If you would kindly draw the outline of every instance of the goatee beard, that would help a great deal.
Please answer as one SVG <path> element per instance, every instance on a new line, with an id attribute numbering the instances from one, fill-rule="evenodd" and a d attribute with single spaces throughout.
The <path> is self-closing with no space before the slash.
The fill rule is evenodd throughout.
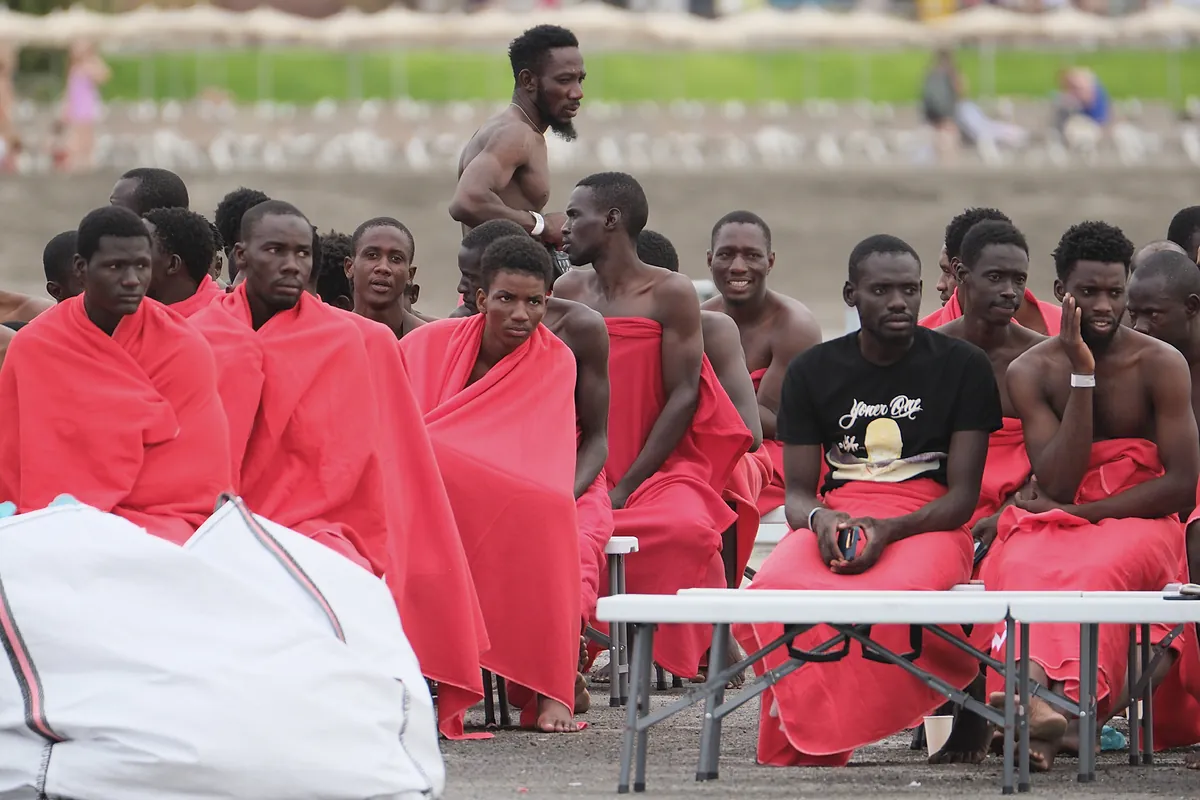
<path id="1" fill-rule="evenodd" d="M 536 103 L 536 107 L 540 117 L 557 136 L 568 142 L 574 141 L 577 137 L 577 133 L 571 120 L 564 121 L 555 118 L 552 111 L 546 105 L 540 95 Z"/>
<path id="2" fill-rule="evenodd" d="M 1119 319 L 1107 334 L 1099 334 L 1095 332 L 1087 326 L 1086 321 L 1080 328 L 1081 337 L 1086 345 L 1095 353 L 1104 351 L 1111 343 L 1119 331 L 1120 325 Z"/>

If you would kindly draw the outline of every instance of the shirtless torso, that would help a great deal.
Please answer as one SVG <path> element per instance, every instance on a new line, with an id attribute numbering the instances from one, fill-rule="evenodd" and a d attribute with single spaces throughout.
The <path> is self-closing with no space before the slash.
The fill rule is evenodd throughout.
<path id="1" fill-rule="evenodd" d="M 704 343 L 704 351 L 720 384 L 733 403 L 743 421 L 751 432 L 753 439 L 750 451 L 756 451 L 761 445 L 763 436 L 759 405 L 747 365 L 747 360 L 739 334 L 739 328 L 729 316 L 719 312 L 701 309 L 701 324 Z"/>
<path id="2" fill-rule="evenodd" d="M 760 308 L 752 310 L 729 306 L 720 294 L 701 305 L 704 311 L 719 312 L 729 315 L 736 324 L 748 374 L 766 368 L 757 391 L 757 402 L 763 437 L 775 439 L 775 428 L 783 380 L 788 365 L 795 356 L 822 341 L 821 330 L 814 317 L 806 306 L 793 298 L 768 290 Z"/>
<path id="3" fill-rule="evenodd" d="M 1010 398 L 1007 386 L 1007 374 L 1010 366 L 1021 355 L 1039 343 L 1046 341 L 1046 337 L 1019 325 L 1009 324 L 996 331 L 988 331 L 981 335 L 971 330 L 971 322 L 964 315 L 936 329 L 939 333 L 967 341 L 984 350 L 990 360 L 1000 393 L 1004 417 L 1016 417 L 1017 413 Z"/>
<path id="4" fill-rule="evenodd" d="M 29 322 L 36 316 L 54 306 L 53 300 L 29 296 L 18 293 L 0 290 L 0 323 L 11 321 Z"/>

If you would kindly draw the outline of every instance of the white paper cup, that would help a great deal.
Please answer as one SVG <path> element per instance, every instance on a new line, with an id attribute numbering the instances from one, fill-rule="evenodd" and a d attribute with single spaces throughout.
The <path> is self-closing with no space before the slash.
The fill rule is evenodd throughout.
<path id="1" fill-rule="evenodd" d="M 932 756 L 942 749 L 949 737 L 952 729 L 954 718 L 951 714 L 946 716 L 928 716 L 924 718 L 924 726 L 926 738 L 928 755 Z"/>

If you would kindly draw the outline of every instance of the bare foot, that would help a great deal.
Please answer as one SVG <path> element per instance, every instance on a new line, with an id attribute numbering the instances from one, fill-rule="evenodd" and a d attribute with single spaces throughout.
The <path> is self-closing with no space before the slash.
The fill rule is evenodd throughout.
<path id="1" fill-rule="evenodd" d="M 577 714 L 586 713 L 590 708 L 591 700 L 586 681 L 582 673 L 577 673 L 577 677 L 575 685 L 574 709 Z"/>
<path id="2" fill-rule="evenodd" d="M 727 667 L 742 660 L 744 656 L 736 642 L 730 638 L 725 659 Z M 726 689 L 739 689 L 745 684 L 745 674 L 744 670 L 732 676 L 726 685 Z M 695 684 L 701 684 L 707 681 L 708 666 L 700 666 L 697 676 L 690 680 Z"/>
<path id="3" fill-rule="evenodd" d="M 1200 770 L 1200 751 L 1196 752 L 1192 752 L 1187 755 L 1185 759 L 1185 768 L 1193 770 Z"/>
<path id="4" fill-rule="evenodd" d="M 1079 730 L 1077 720 L 1071 720 L 1068 725 L 1067 731 L 1062 738 L 1058 752 L 1077 757 L 1080 749 Z M 1096 754 L 1101 753 L 1101 746 L 1099 736 L 1102 732 L 1103 726 L 1097 731 L 1098 737 L 1094 745 Z"/>
<path id="5" fill-rule="evenodd" d="M 967 709 L 961 709 L 956 718 L 950 735 L 943 747 L 936 753 L 930 756 L 928 760 L 929 764 L 981 764 L 986 757 L 993 728 L 985 719 Z"/>
<path id="6" fill-rule="evenodd" d="M 1039 698 L 1033 696 L 1029 705 L 1030 769 L 1037 772 L 1044 772 L 1050 769 L 1059 750 L 1068 726 L 1068 720 L 1047 703 Z M 999 755 L 1003 754 L 1003 739 L 1001 731 L 996 731 L 991 744 L 992 752 Z M 989 705 L 999 710 L 1004 708 L 1004 694 L 997 692 L 989 696 Z"/>
<path id="7" fill-rule="evenodd" d="M 537 699 L 537 719 L 535 725 L 536 729 L 542 732 L 553 733 L 559 732 L 564 733 L 576 732 L 582 729 L 572 717 L 570 710 L 561 703 L 545 696 L 539 695 Z"/>

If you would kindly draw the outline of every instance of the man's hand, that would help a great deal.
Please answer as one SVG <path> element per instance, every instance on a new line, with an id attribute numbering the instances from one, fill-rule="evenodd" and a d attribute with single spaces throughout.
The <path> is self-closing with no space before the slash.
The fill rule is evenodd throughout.
<path id="1" fill-rule="evenodd" d="M 978 520 L 972 528 L 971 532 L 974 539 L 985 547 L 990 547 L 997 535 L 999 514 L 995 514 Z"/>
<path id="2" fill-rule="evenodd" d="M 892 539 L 892 528 L 889 520 L 865 517 L 846 520 L 839 524 L 839 531 L 857 527 L 861 529 L 861 534 L 866 540 L 866 546 L 850 561 L 845 560 L 839 552 L 837 559 L 831 565 L 831 570 L 836 573 L 845 575 L 860 574 L 875 565 Z"/>
<path id="3" fill-rule="evenodd" d="M 556 248 L 561 247 L 563 240 L 562 229 L 566 221 L 566 215 L 562 212 L 552 212 L 543 215 L 545 225 L 544 229 L 538 238 L 541 241 Z"/>
<path id="4" fill-rule="evenodd" d="M 619 483 L 610 490 L 609 495 L 612 509 L 617 510 L 622 509 L 632 493 L 629 489 Z"/>
<path id="5" fill-rule="evenodd" d="M 1062 309 L 1060 339 L 1074 374 L 1095 374 L 1095 359 L 1090 349 L 1084 341 L 1081 332 L 1081 321 L 1082 313 L 1072 295 L 1068 294 L 1064 298 Z"/>
<path id="6" fill-rule="evenodd" d="M 1042 513 L 1052 510 L 1066 508 L 1066 506 L 1055 501 L 1047 494 L 1041 490 L 1036 481 L 1032 481 L 1014 495 L 1014 505 L 1023 510 L 1033 513 Z"/>
<path id="7" fill-rule="evenodd" d="M 817 539 L 820 557 L 823 563 L 830 565 L 842 558 L 837 546 L 837 538 L 841 525 L 850 520 L 850 516 L 844 512 L 835 511 L 821 506 L 811 517 L 812 529 Z"/>

